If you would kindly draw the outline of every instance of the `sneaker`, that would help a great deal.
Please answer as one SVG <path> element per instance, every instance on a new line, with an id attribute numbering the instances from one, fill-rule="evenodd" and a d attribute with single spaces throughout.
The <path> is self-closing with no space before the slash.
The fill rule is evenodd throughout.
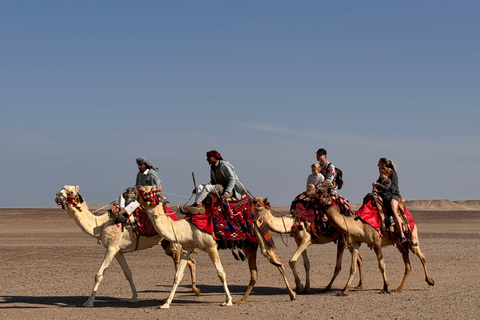
<path id="1" fill-rule="evenodd" d="M 395 222 L 392 216 L 390 216 L 389 219 L 389 224 L 390 226 L 394 226 L 395 224 Z"/>

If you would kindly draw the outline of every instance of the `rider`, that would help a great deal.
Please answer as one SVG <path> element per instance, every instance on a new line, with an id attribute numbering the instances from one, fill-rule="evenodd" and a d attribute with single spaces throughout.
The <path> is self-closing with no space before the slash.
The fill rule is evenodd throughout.
<path id="1" fill-rule="evenodd" d="M 194 204 L 188 207 L 180 208 L 181 212 L 188 212 L 196 214 L 206 212 L 201 202 L 210 194 L 214 194 L 221 197 L 224 200 L 231 198 L 241 199 L 246 192 L 246 189 L 236 175 L 234 167 L 231 163 L 223 159 L 219 152 L 215 150 L 211 150 L 206 153 L 207 161 L 210 166 L 210 183 L 199 185 L 196 190 L 196 196 Z"/>
<path id="2" fill-rule="evenodd" d="M 136 161 L 139 171 L 137 174 L 135 185 L 138 186 L 154 186 L 159 189 L 161 189 L 162 185 L 160 180 L 157 174 L 158 168 L 153 166 L 153 165 L 147 158 L 143 157 L 138 157 Z M 128 197 L 128 188 L 119 196 L 118 204 L 119 202 L 119 212 L 117 213 L 118 217 L 115 221 L 124 223 L 128 221 L 128 216 L 137 209 L 140 205 L 139 201 L 134 200 L 126 205 L 126 197 Z"/>

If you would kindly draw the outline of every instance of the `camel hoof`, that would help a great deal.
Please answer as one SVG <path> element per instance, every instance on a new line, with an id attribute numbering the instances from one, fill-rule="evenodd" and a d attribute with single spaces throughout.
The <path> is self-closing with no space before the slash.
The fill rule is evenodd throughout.
<path id="1" fill-rule="evenodd" d="M 386 294 L 385 293 L 391 294 L 391 291 L 389 290 L 382 290 L 378 293 L 382 294 Z"/>
<path id="2" fill-rule="evenodd" d="M 193 288 L 193 292 L 194 292 L 196 296 L 200 296 L 200 289 L 199 288 L 195 288 L 194 290 Z"/>
<path id="3" fill-rule="evenodd" d="M 158 307 L 160 309 L 169 309 L 170 307 L 170 305 L 166 303 Z"/>
<path id="4" fill-rule="evenodd" d="M 131 303 L 135 303 L 139 302 L 138 298 L 131 298 L 133 299 L 129 299 L 128 302 Z"/>
<path id="5" fill-rule="evenodd" d="M 359 285 L 355 287 L 357 288 L 355 289 L 363 289 L 363 285 Z"/>
<path id="6" fill-rule="evenodd" d="M 222 306 L 232 306 L 233 305 L 232 301 L 230 301 L 222 303 Z"/>
<path id="7" fill-rule="evenodd" d="M 245 300 L 244 299 L 240 299 L 240 300 L 234 302 L 234 304 L 245 304 Z"/>
<path id="8" fill-rule="evenodd" d="M 342 291 L 342 292 L 337 294 L 337 296 L 348 296 L 348 291 Z"/>
<path id="9" fill-rule="evenodd" d="M 92 302 L 87 301 L 81 306 L 89 308 L 91 307 L 94 307 L 94 303 Z"/>
<path id="10" fill-rule="evenodd" d="M 292 292 L 290 296 L 290 300 L 293 301 L 296 299 L 297 294 L 294 292 Z"/>

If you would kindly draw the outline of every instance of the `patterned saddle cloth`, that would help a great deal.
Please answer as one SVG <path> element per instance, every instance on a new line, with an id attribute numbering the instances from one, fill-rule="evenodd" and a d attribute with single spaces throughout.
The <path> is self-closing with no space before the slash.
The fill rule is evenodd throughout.
<path id="1" fill-rule="evenodd" d="M 309 196 L 305 191 L 296 197 L 292 202 L 290 209 L 290 212 L 295 219 L 296 223 L 292 228 L 301 228 L 300 222 L 302 222 L 309 227 L 309 232 L 314 236 L 324 235 L 329 236 L 334 233 L 326 215 L 322 212 L 320 204 L 316 196 Z M 337 194 L 332 196 L 335 200 L 341 213 L 346 216 L 350 216 L 354 214 L 347 199 Z"/>
<path id="2" fill-rule="evenodd" d="M 254 231 L 255 223 L 258 226 L 264 238 L 271 247 L 274 247 L 274 242 L 266 226 L 258 221 L 256 213 L 252 208 L 249 197 L 239 200 L 234 200 L 226 202 L 215 196 L 209 195 L 204 203 L 205 207 L 205 214 L 188 215 L 187 218 L 201 229 L 209 233 L 213 233 L 220 248 L 242 248 L 243 244 L 256 245 L 258 242 Z"/>

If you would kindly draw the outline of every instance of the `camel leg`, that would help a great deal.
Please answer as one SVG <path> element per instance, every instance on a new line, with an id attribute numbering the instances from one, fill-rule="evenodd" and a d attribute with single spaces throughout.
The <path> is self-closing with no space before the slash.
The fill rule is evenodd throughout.
<path id="1" fill-rule="evenodd" d="M 217 270 L 218 276 L 222 284 L 226 295 L 225 302 L 221 305 L 226 306 L 231 306 L 233 305 L 232 301 L 232 297 L 228 288 L 226 280 L 226 274 L 221 263 L 219 255 L 215 243 L 215 246 L 206 250 L 210 258 L 214 264 Z"/>
<path id="2" fill-rule="evenodd" d="M 380 271 L 381 271 L 384 283 L 384 287 L 383 288 L 382 293 L 391 293 L 390 288 L 389 290 L 388 281 L 386 275 L 386 269 L 382 251 L 381 245 L 377 245 L 373 248 L 377 256 L 378 264 Z"/>
<path id="3" fill-rule="evenodd" d="M 434 286 L 435 283 L 433 279 L 429 277 L 426 264 L 426 259 L 423 253 L 420 248 L 418 242 L 417 245 L 411 247 L 412 252 L 418 256 L 421 262 L 424 269 L 425 276 L 425 280 L 429 286 Z"/>
<path id="4" fill-rule="evenodd" d="M 165 254 L 171 257 L 174 263 L 175 270 L 177 270 L 181 255 L 182 248 L 180 244 L 176 243 L 163 239 L 161 243 L 163 247 L 164 245 Z M 200 289 L 196 285 L 196 261 L 190 258 L 187 263 L 190 271 L 192 285 L 192 289 L 194 293 L 198 296 L 200 295 Z"/>
<path id="5" fill-rule="evenodd" d="M 190 258 L 187 262 L 187 266 L 189 267 L 191 277 L 192 287 L 193 292 L 197 295 L 195 296 L 200 296 L 200 290 L 196 285 L 196 262 L 195 260 Z"/>
<path id="6" fill-rule="evenodd" d="M 95 276 L 95 283 L 91 295 L 88 299 L 83 305 L 85 307 L 93 307 L 96 294 L 96 293 L 101 282 L 103 278 L 104 270 L 109 266 L 115 255 L 119 252 L 118 248 L 112 249 L 114 248 L 107 248 L 106 253 L 105 251 L 104 259 L 101 266 L 99 270 Z"/>
<path id="7" fill-rule="evenodd" d="M 132 273 L 128 266 L 127 262 L 122 252 L 118 252 L 115 256 L 116 259 L 121 267 L 123 271 L 125 276 L 129 283 L 132 291 L 132 298 L 127 302 L 138 302 L 138 296 L 136 288 L 134 284 L 133 279 Z"/>
<path id="8" fill-rule="evenodd" d="M 192 250 L 188 250 L 190 251 L 182 252 L 181 254 L 180 261 L 176 269 L 175 277 L 174 278 L 174 282 L 169 296 L 164 304 L 159 307 L 159 308 L 163 309 L 167 309 L 169 308 L 175 294 L 177 288 L 183 277 L 183 274 L 186 266 L 189 259 L 189 256 Z"/>
<path id="9" fill-rule="evenodd" d="M 310 284 L 309 274 L 310 266 L 308 256 L 306 253 L 306 249 L 310 244 L 310 239 L 306 239 L 304 238 L 300 239 L 294 238 L 297 243 L 297 249 L 292 257 L 289 261 L 289 265 L 292 270 L 295 280 L 296 287 L 295 290 L 298 293 L 302 293 L 309 292 Z M 295 265 L 298 258 L 301 254 L 303 259 L 306 275 L 306 284 L 304 288 L 302 284 L 301 280 L 298 274 Z"/>
<path id="10" fill-rule="evenodd" d="M 271 263 L 277 267 L 283 278 L 285 283 L 287 292 L 290 297 L 291 301 L 295 300 L 296 294 L 291 288 L 286 277 L 284 265 L 281 262 L 273 250 L 267 243 L 263 237 L 263 236 L 256 225 L 254 231 L 260 248 L 263 254 L 269 261 Z"/>
<path id="11" fill-rule="evenodd" d="M 257 250 L 253 249 L 249 246 L 248 245 L 244 245 L 243 250 L 247 258 L 250 272 L 250 281 L 246 291 L 243 297 L 239 300 L 234 303 L 238 304 L 242 304 L 245 303 L 255 284 L 258 277 L 257 264 Z"/>
<path id="12" fill-rule="evenodd" d="M 406 281 L 410 273 L 411 269 L 411 265 L 409 257 L 409 252 L 408 248 L 398 245 L 397 247 L 400 252 L 401 252 L 405 267 L 404 275 L 400 285 L 399 286 L 395 291 L 400 292 L 402 291 Z"/>
<path id="13" fill-rule="evenodd" d="M 353 280 L 356 270 L 356 263 L 359 255 L 358 251 L 361 243 L 355 242 L 352 244 L 352 251 L 351 249 L 352 258 L 350 270 L 350 274 L 346 284 L 343 290 L 342 291 L 341 295 L 346 296 L 347 296 L 349 292 L 349 288 Z"/>
<path id="14" fill-rule="evenodd" d="M 362 289 L 363 287 L 363 259 L 360 254 L 358 254 L 357 261 L 358 268 L 359 272 L 359 282 L 356 288 L 358 289 Z"/>
<path id="15" fill-rule="evenodd" d="M 342 259 L 345 247 L 345 241 L 343 235 L 338 238 L 337 247 L 337 256 L 336 263 L 333 276 L 330 281 L 326 288 L 322 291 L 325 292 L 329 292 L 336 278 L 341 270 Z M 352 260 L 353 258 L 353 252 L 352 254 Z"/>

